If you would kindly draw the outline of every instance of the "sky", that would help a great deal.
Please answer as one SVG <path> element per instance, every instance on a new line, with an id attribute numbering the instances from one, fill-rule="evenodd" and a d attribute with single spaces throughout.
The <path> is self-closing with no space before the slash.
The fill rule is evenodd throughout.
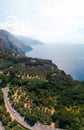
<path id="1" fill-rule="evenodd" d="M 0 29 L 3 29 L 7 30 L 13 34 L 18 35 L 22 35 L 31 37 L 39 40 L 44 42 L 51 43 L 84 43 L 84 0 L 0 0 Z"/>

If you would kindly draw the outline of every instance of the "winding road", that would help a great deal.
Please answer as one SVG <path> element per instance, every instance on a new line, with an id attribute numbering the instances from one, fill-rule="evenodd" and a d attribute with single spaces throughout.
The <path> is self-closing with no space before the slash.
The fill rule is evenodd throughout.
<path id="1" fill-rule="evenodd" d="M 4 99 L 7 110 L 10 114 L 10 115 L 12 118 L 13 119 L 17 120 L 18 124 L 19 123 L 26 128 L 30 129 L 31 130 L 61 130 L 63 129 L 53 128 L 48 127 L 50 126 L 41 125 L 40 123 L 36 123 L 34 126 L 30 126 L 18 112 L 14 110 L 14 109 L 11 105 L 10 100 L 9 102 L 8 91 L 7 92 L 6 88 L 2 88 L 3 93 L 4 95 Z M 0 130 L 4 130 L 5 129 L 0 129 Z"/>

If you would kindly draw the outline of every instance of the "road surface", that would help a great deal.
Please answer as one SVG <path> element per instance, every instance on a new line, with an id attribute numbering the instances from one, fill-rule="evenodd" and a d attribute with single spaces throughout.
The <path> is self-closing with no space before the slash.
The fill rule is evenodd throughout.
<path id="1" fill-rule="evenodd" d="M 0 130 L 5 130 L 5 129 L 0 121 Z"/>
<path id="2" fill-rule="evenodd" d="M 12 107 L 9 100 L 8 96 L 8 92 L 7 92 L 6 88 L 2 88 L 3 93 L 4 95 L 4 99 L 7 110 L 10 114 L 12 118 L 13 119 L 17 120 L 18 124 L 19 123 L 26 128 L 30 129 L 31 130 L 61 130 L 63 129 L 51 128 L 49 126 L 41 125 L 40 123 L 36 123 L 34 126 L 30 126 L 25 120 L 24 122 L 24 119 L 19 113 L 14 110 L 14 108 L 12 108 Z M 4 130 L 5 129 L 0 129 L 0 130 Z"/>

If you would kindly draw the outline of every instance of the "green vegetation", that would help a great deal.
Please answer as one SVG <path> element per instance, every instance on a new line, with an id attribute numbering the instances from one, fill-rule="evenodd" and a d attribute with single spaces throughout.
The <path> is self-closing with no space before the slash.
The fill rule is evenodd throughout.
<path id="1" fill-rule="evenodd" d="M 20 57 L 14 56 L 10 53 L 4 53 L 6 54 L 0 53 L 0 70 L 2 70 L 5 74 L 9 74 L 10 72 L 10 76 L 13 76 L 18 75 L 26 77 L 29 76 L 34 76 L 32 77 L 37 76 L 41 77 L 39 78 L 44 78 L 46 74 L 49 70 L 51 71 L 52 69 L 52 71 L 56 70 L 58 71 L 58 69 L 56 67 L 56 65 L 52 64 L 52 62 L 48 60 L 35 59 L 30 57 Z"/>
<path id="2" fill-rule="evenodd" d="M 13 120 L 12 122 L 10 115 L 6 110 L 5 104 L 4 101 L 3 93 L 2 92 L 0 87 L 0 120 L 3 124 L 3 125 L 5 128 L 5 130 L 13 130 L 11 129 L 16 130 L 29 130 L 23 127 L 19 124 L 18 124 L 16 120 Z"/>
<path id="3" fill-rule="evenodd" d="M 52 121 L 56 127 L 71 130 L 83 130 L 84 128 L 84 82 L 74 81 L 70 75 L 66 75 L 64 71 L 59 70 L 51 61 L 31 58 L 25 57 L 19 57 L 13 56 L 10 54 L 7 55 L 3 54 L 5 55 L 0 55 L 0 68 L 3 72 L 0 76 L 0 82 L 1 86 L 7 86 L 7 87 L 9 91 L 9 95 L 12 105 L 21 115 L 25 117 L 25 120 L 27 120 L 31 123 L 39 122 L 44 124 L 47 125 L 52 125 Z M 4 118 L 1 119 L 2 120 L 3 124 L 7 126 L 7 130 L 9 126 L 12 127 L 13 125 L 17 124 L 16 121 L 13 122 L 9 124 L 9 118 L 7 118 L 7 120 Z M 1 97 L 0 102 L 1 104 L 3 101 L 3 96 L 0 96 Z M 17 126 L 13 128 L 16 130 L 18 125 L 15 125 Z M 3 121 L 4 119 L 7 121 L 5 121 L 6 125 Z"/>
<path id="4" fill-rule="evenodd" d="M 56 127 L 68 129 L 78 130 L 84 128 L 84 87 L 84 83 L 82 82 L 73 81 L 70 77 L 62 74 L 58 75 L 52 74 L 53 73 L 46 75 L 46 79 L 36 79 L 38 78 L 25 79 L 21 80 L 20 78 L 13 78 L 12 82 L 9 84 L 8 85 L 10 98 L 12 102 L 12 104 L 19 113 L 23 116 L 25 116 L 25 119 L 30 121 L 34 123 L 38 121 L 46 125 L 50 125 L 52 121 L 53 122 L 55 123 Z"/>

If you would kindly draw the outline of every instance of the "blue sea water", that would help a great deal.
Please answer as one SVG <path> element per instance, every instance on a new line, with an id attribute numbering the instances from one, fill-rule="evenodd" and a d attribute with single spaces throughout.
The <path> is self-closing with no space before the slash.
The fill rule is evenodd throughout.
<path id="1" fill-rule="evenodd" d="M 33 48 L 33 50 L 29 52 L 26 53 L 27 56 L 37 58 L 49 59 L 58 66 L 59 69 L 63 70 L 68 74 L 69 74 L 74 78 L 72 79 L 80 80 L 84 80 L 84 45 L 82 44 L 46 44 L 44 45 L 38 45 L 32 46 Z"/>

